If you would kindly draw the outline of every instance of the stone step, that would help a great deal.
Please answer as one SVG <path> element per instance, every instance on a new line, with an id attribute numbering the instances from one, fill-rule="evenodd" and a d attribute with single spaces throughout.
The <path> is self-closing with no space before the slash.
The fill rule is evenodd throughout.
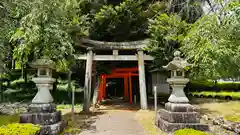
<path id="1" fill-rule="evenodd" d="M 58 112 L 46 113 L 24 113 L 20 115 L 20 123 L 29 123 L 36 124 L 45 125 L 49 125 L 54 124 L 60 121 L 61 121 L 61 111 L 56 111 Z"/>
<path id="2" fill-rule="evenodd" d="M 198 123 L 200 122 L 200 118 L 198 113 L 196 112 L 171 112 L 164 109 L 160 110 L 158 113 L 159 117 L 169 122 L 174 123 Z"/>
<path id="3" fill-rule="evenodd" d="M 165 132 L 173 132 L 180 129 L 187 128 L 191 128 L 197 130 L 205 131 L 209 131 L 209 126 L 205 124 L 197 123 L 171 123 L 161 118 L 158 118 L 157 126 L 162 130 Z"/>
<path id="4" fill-rule="evenodd" d="M 173 103 L 169 102 L 165 104 L 165 109 L 172 112 L 194 112 L 194 107 L 191 105 L 187 103 Z"/>
<path id="5" fill-rule="evenodd" d="M 50 104 L 31 104 L 28 108 L 28 112 L 35 113 L 47 113 L 56 112 L 56 104 L 52 103 L 48 103 Z"/>
<path id="6" fill-rule="evenodd" d="M 51 125 L 42 125 L 40 129 L 40 133 L 37 135 L 60 135 L 63 131 L 64 129 L 67 125 L 67 123 L 63 121 L 60 121 L 56 123 Z"/>

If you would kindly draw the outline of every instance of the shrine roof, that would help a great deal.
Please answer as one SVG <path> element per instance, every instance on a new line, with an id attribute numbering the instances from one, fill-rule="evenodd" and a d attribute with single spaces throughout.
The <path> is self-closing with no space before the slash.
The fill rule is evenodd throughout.
<path id="1" fill-rule="evenodd" d="M 142 49 L 146 47 L 148 45 L 149 41 L 148 39 L 140 40 L 136 41 L 124 42 L 109 42 L 93 40 L 86 38 L 81 38 L 79 41 L 79 46 L 87 48 L 88 47 L 93 47 L 94 49 L 105 50 L 115 50 L 113 49 L 120 50 L 129 50 Z"/>

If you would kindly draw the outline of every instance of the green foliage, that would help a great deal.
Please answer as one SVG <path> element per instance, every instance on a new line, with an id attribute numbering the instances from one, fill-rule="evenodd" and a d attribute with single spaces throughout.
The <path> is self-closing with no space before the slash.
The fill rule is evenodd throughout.
<path id="1" fill-rule="evenodd" d="M 0 127 L 0 135 L 35 135 L 39 132 L 40 128 L 39 126 L 31 124 L 21 124 L 15 123 L 17 124 L 9 124 L 5 126 Z"/>
<path id="2" fill-rule="evenodd" d="M 224 99 L 227 97 L 231 97 L 233 99 L 240 99 L 240 92 L 228 92 L 225 90 L 226 91 L 216 92 L 203 91 L 201 92 L 194 92 L 190 94 L 200 96 L 202 95 L 204 97 L 213 97 L 211 98 L 218 97 Z"/>
<path id="3" fill-rule="evenodd" d="M 240 88 L 240 83 L 238 82 L 218 82 L 216 85 L 216 87 L 222 90 L 227 90 L 225 89 L 234 90 L 239 90 Z"/>
<path id="4" fill-rule="evenodd" d="M 170 2 L 169 0 L 168 12 L 172 13 L 176 13 L 184 20 L 189 23 L 193 23 L 202 16 L 203 12 L 202 6 L 201 3 L 203 1 L 189 0 L 171 0 Z M 206 0 L 202 0 L 204 1 Z"/>
<path id="5" fill-rule="evenodd" d="M 184 21 L 177 15 L 173 15 L 161 14 L 157 16 L 152 20 L 150 20 L 149 30 L 148 31 L 151 37 L 150 44 L 147 49 L 155 58 L 155 65 L 156 67 L 160 67 L 168 63 L 173 57 L 173 51 L 179 48 L 180 47 L 180 43 L 183 39 L 186 34 L 188 28 L 188 24 Z"/>
<path id="6" fill-rule="evenodd" d="M 193 89 L 194 91 L 203 89 L 204 90 L 206 91 L 207 90 L 213 91 L 222 90 L 235 91 L 240 89 L 240 82 L 216 82 L 211 80 L 205 81 L 196 80 L 194 81 L 190 81 L 189 85 L 188 83 L 188 88 Z"/>
<path id="7" fill-rule="evenodd" d="M 58 79 L 57 90 L 60 91 L 68 91 L 68 82 L 69 81 L 65 80 Z M 75 81 L 71 81 L 71 86 L 70 86 L 72 90 L 74 90 L 76 92 L 82 92 L 83 90 L 83 88 L 80 88 Z"/>
<path id="8" fill-rule="evenodd" d="M 5 68 L 1 67 L 1 68 L 5 69 L 5 73 L 6 71 L 6 64 L 7 64 L 11 64 L 9 58 L 6 61 L 6 57 L 11 56 L 12 59 L 12 51 L 14 44 L 15 43 L 10 43 L 9 41 L 11 37 L 15 32 L 19 24 L 20 19 L 29 12 L 32 6 L 31 4 L 30 4 L 32 0 L 2 0 L 4 1 L 0 1 L 0 32 L 1 30 L 0 37 L 0 66 L 5 66 Z M 4 63 L 6 63 L 5 64 L 1 64 Z"/>
<path id="9" fill-rule="evenodd" d="M 57 91 L 59 90 L 52 92 L 53 100 L 54 98 L 54 103 L 65 104 L 70 104 L 72 103 L 71 94 L 69 98 L 68 96 L 68 91 Z M 80 91 L 76 91 L 75 94 L 75 103 L 82 103 L 83 101 L 84 94 L 83 91 L 79 92 Z"/>
<path id="10" fill-rule="evenodd" d="M 232 4 L 230 3 L 225 6 L 221 12 L 217 12 L 213 14 L 207 15 L 204 16 L 191 26 L 191 28 L 183 42 L 184 46 L 181 49 L 186 57 L 190 62 L 194 64 L 194 67 L 191 76 L 195 79 L 202 79 L 206 77 L 216 79 L 223 77 L 228 77 L 233 78 L 239 76 L 239 57 L 240 57 L 239 53 L 240 46 L 239 48 L 240 34 L 239 28 L 240 24 L 240 13 L 239 15 L 240 8 L 239 4 Z M 230 2 L 235 2 L 234 0 Z"/>
<path id="11" fill-rule="evenodd" d="M 144 37 L 145 37 L 145 33 L 147 26 L 147 18 L 142 15 L 143 11 L 143 0 L 136 1 L 134 0 L 127 0 L 114 7 L 111 5 L 103 6 L 97 14 L 96 12 L 94 19 L 93 18 L 93 23 L 89 31 L 89 35 L 91 39 L 109 41 L 116 41 L 135 40 L 140 39 Z"/>
<path id="12" fill-rule="evenodd" d="M 179 129 L 181 130 L 177 130 L 174 134 L 175 135 L 209 135 L 207 133 L 200 131 L 192 129 Z"/>
<path id="13" fill-rule="evenodd" d="M 6 125 L 11 123 L 15 123 L 19 122 L 19 114 L 14 114 L 16 115 L 8 115 L 10 116 L 4 115 L 0 115 L 0 120 L 1 118 L 0 125 L 1 126 Z M 1 131 L 0 133 L 1 135 Z"/>
<path id="14" fill-rule="evenodd" d="M 56 61 L 60 60 L 61 61 L 67 59 L 72 58 L 74 50 L 73 45 L 74 45 L 73 38 L 71 34 L 71 28 L 78 26 L 80 35 L 82 35 L 86 30 L 86 24 L 87 16 L 79 14 L 79 0 L 58 0 L 52 1 L 40 0 L 34 0 L 25 4 L 31 5 L 31 11 L 27 14 L 21 18 L 19 27 L 11 38 L 11 41 L 18 43 L 14 50 L 14 55 L 16 60 L 26 63 L 30 55 L 36 59 L 42 57 L 47 57 Z"/>

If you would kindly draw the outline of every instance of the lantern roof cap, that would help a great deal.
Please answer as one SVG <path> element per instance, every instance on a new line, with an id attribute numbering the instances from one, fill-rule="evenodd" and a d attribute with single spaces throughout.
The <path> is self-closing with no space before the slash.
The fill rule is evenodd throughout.
<path id="1" fill-rule="evenodd" d="M 171 70 L 184 70 L 188 67 L 192 66 L 192 64 L 189 64 L 185 59 L 181 58 L 181 52 L 179 51 L 175 51 L 174 54 L 174 59 L 171 61 L 165 66 L 163 66 L 164 69 Z"/>
<path id="2" fill-rule="evenodd" d="M 30 64 L 31 67 L 34 68 L 47 68 L 54 69 L 55 68 L 55 64 L 54 61 L 50 60 L 51 59 L 41 58 L 43 59 L 38 59 L 31 63 Z"/>

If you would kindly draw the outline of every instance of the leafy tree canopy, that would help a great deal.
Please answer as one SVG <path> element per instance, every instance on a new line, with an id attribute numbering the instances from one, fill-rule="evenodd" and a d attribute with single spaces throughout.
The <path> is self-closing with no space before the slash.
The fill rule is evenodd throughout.
<path id="1" fill-rule="evenodd" d="M 71 57 L 73 57 L 74 47 L 73 48 L 74 42 L 71 33 L 72 28 L 78 28 L 80 35 L 87 31 L 87 16 L 81 14 L 79 7 L 81 1 L 75 0 L 56 0 L 52 1 L 46 0 L 32 0 L 25 4 L 31 7 L 29 12 L 22 17 L 19 21 L 19 26 L 15 32 L 11 37 L 11 42 L 17 43 L 14 49 L 14 55 L 16 59 L 25 63 L 27 62 L 30 55 L 35 57 L 33 58 L 47 57 L 56 61 L 63 61 L 66 59 L 70 60 Z M 17 13 L 20 12 L 17 8 Z M 64 63 L 60 65 L 65 65 Z"/>
<path id="2" fill-rule="evenodd" d="M 147 49 L 149 50 L 151 55 L 155 56 L 155 61 L 154 66 L 159 68 L 160 70 L 162 66 L 167 64 L 168 62 L 172 60 L 173 56 L 173 51 L 179 48 L 180 46 L 180 41 L 184 38 L 187 33 L 188 24 L 184 21 L 177 15 L 175 15 L 159 14 L 154 20 L 150 20 L 149 31 L 148 31 L 151 37 L 150 44 Z"/>
<path id="3" fill-rule="evenodd" d="M 95 14 L 95 16 L 93 20 L 93 22 L 89 31 L 89 35 L 91 39 L 97 40 L 108 41 L 118 41 L 135 40 L 143 38 L 143 37 L 147 35 L 145 34 L 147 26 L 147 18 L 143 16 L 143 5 L 144 1 L 142 0 L 134 1 L 136 0 L 127 0 L 115 6 L 109 5 L 105 5 L 101 8 L 99 12 Z"/>
<path id="4" fill-rule="evenodd" d="M 191 28 L 184 40 L 182 50 L 188 59 L 194 64 L 194 68 L 192 74 L 193 77 L 201 78 L 208 77 L 217 79 L 223 77 L 234 77 L 239 76 L 239 62 L 240 57 L 239 53 L 240 33 L 240 5 L 237 1 L 233 1 L 230 3 L 225 5 L 220 11 L 213 14 L 204 16 L 191 26 Z"/>

